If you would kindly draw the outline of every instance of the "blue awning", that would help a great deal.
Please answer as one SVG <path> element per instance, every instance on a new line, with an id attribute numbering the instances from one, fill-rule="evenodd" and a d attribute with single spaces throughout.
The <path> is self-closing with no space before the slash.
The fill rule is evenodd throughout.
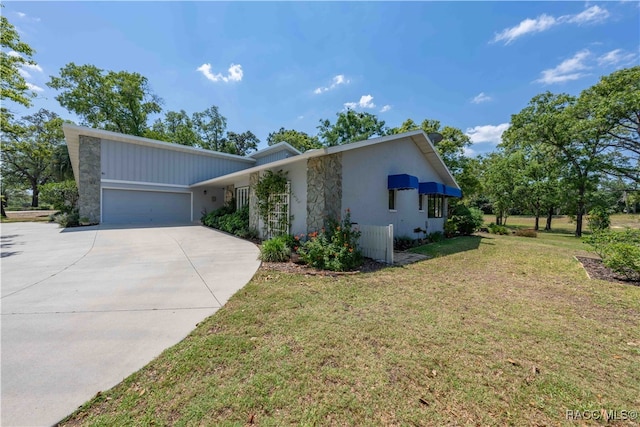
<path id="1" fill-rule="evenodd" d="M 401 190 L 418 189 L 419 184 L 417 177 L 406 174 L 400 174 L 396 175 L 388 175 L 388 190 Z"/>
<path id="2" fill-rule="evenodd" d="M 419 194 L 437 194 L 444 195 L 445 188 L 444 184 L 439 183 L 435 182 L 424 182 L 419 184 Z"/>
<path id="3" fill-rule="evenodd" d="M 446 186 L 445 187 L 445 195 L 453 197 L 460 198 L 462 197 L 462 191 L 459 189 L 454 187 Z"/>
<path id="4" fill-rule="evenodd" d="M 442 184 L 437 182 L 424 182 L 419 184 L 419 194 L 430 194 L 443 195 L 453 197 L 462 198 L 462 192 L 460 189 Z"/>

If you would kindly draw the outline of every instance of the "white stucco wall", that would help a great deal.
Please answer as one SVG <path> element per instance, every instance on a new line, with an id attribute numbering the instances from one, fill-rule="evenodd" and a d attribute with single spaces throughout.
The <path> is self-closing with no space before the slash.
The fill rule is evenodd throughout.
<path id="1" fill-rule="evenodd" d="M 223 206 L 224 204 L 224 189 L 215 187 L 197 187 L 193 189 L 193 220 L 197 222 L 201 219 L 205 211 L 208 213 Z M 204 193 L 206 189 L 206 195 Z"/>
<path id="2" fill-rule="evenodd" d="M 427 206 L 425 197 L 424 212 L 418 211 L 418 189 L 397 191 L 396 212 L 388 210 L 388 175 L 399 174 L 408 174 L 418 177 L 419 182 L 442 181 L 416 145 L 410 139 L 402 139 L 391 143 L 379 144 L 355 150 L 343 152 L 342 156 L 342 210 L 350 209 L 353 222 L 371 225 L 394 225 L 394 233 L 396 237 L 405 235 L 414 238 L 419 236 L 412 232 L 416 227 L 427 228 L 428 232 L 443 231 L 444 218 L 427 218 Z"/>

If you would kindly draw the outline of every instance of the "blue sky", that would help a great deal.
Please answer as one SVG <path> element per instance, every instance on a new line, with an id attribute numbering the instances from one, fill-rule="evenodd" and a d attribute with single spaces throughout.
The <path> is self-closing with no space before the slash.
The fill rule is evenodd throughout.
<path id="1" fill-rule="evenodd" d="M 31 110 L 12 108 L 18 115 L 46 107 L 73 121 L 79 121 L 55 102 L 56 92 L 45 85 L 66 63 L 92 64 L 106 70 L 138 72 L 148 78 L 153 91 L 164 99 L 164 111 L 185 109 L 190 114 L 216 104 L 228 121 L 228 130 L 255 132 L 265 148 L 267 134 L 282 127 L 316 134 L 320 118 L 335 120 L 335 114 L 348 107 L 375 114 L 389 126 L 399 126 L 407 117 L 419 122 L 428 117 L 462 129 L 475 141 L 469 155 L 491 151 L 513 115 L 523 109 L 532 97 L 546 90 L 576 95 L 617 69 L 639 64 L 640 28 L 639 2 L 334 2 L 326 3 L 276 2 L 7 2 L 2 12 L 36 51 L 37 67 L 24 68 L 23 73 L 38 95 Z"/>

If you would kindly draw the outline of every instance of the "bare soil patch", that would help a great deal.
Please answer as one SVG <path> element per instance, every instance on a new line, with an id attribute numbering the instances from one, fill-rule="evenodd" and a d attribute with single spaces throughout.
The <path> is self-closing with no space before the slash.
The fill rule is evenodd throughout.
<path id="1" fill-rule="evenodd" d="M 601 259 L 580 256 L 576 256 L 576 259 L 581 263 L 591 279 L 596 279 L 603 280 L 615 283 L 635 285 L 636 286 L 640 286 L 640 281 L 632 281 L 628 280 L 623 276 L 611 270 L 611 269 L 604 265 Z"/>

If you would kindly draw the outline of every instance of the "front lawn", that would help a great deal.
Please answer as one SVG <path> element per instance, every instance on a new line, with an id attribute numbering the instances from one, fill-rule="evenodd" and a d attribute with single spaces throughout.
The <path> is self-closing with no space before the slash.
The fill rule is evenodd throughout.
<path id="1" fill-rule="evenodd" d="M 404 267 L 388 268 L 372 273 L 332 277 L 299 275 L 262 270 L 216 314 L 200 324 L 191 335 L 113 389 L 101 393 L 65 421 L 63 425 L 443 425 L 576 425 L 566 419 L 566 410 L 639 410 L 640 402 L 640 287 L 589 279 L 573 256 L 587 247 L 571 236 L 554 235 L 554 239 L 488 235 L 453 239 L 416 251 L 431 254 L 434 258 Z"/>

